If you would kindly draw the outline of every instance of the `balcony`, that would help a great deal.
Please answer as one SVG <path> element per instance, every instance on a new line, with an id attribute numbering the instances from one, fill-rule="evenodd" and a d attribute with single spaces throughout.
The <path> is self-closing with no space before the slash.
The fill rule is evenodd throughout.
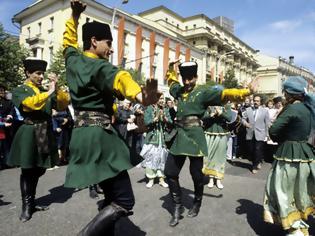
<path id="1" fill-rule="evenodd" d="M 33 37 L 31 37 L 27 39 L 26 38 L 26 43 L 28 43 L 31 47 L 42 46 L 44 45 L 44 40 L 40 38 L 37 36 Z"/>

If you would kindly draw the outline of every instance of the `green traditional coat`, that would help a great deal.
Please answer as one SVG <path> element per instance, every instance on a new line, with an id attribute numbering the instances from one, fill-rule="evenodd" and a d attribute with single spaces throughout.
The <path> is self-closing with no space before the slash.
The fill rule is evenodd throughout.
<path id="1" fill-rule="evenodd" d="M 164 132 L 167 124 L 166 123 L 172 123 L 168 108 L 164 108 L 163 111 L 165 115 L 167 121 L 165 122 L 164 121 L 154 122 L 154 119 L 156 115 L 160 110 L 160 108 L 156 107 L 156 108 L 151 105 L 146 108 L 144 115 L 144 122 L 147 127 L 148 127 L 148 131 L 146 135 L 144 143 L 147 144 L 152 144 L 157 146 L 162 145 L 160 146 L 165 146 Z"/>
<path id="2" fill-rule="evenodd" d="M 315 214 L 315 150 L 313 146 L 307 143 L 308 137 L 311 130 L 311 114 L 309 109 L 301 102 L 291 104 L 284 108 L 269 130 L 270 138 L 280 144 L 274 156 L 275 160 L 267 180 L 264 201 L 264 221 L 272 223 L 280 223 L 284 229 L 290 229 L 296 221 L 306 220 L 310 214 Z"/>
<path id="3" fill-rule="evenodd" d="M 302 103 L 298 103 L 294 104 L 291 104 L 284 108 L 284 109 L 280 114 L 277 119 L 270 128 L 269 131 L 270 138 L 274 141 L 278 142 L 279 146 L 274 156 L 275 159 L 280 160 L 284 160 L 290 162 L 306 162 L 315 161 L 314 151 L 314 147 L 308 143 L 308 138 L 310 134 L 311 128 L 311 115 L 309 109 Z"/>
<path id="4" fill-rule="evenodd" d="M 196 86 L 188 95 L 184 94 L 184 90 L 182 86 L 178 83 L 173 83 L 170 88 L 170 93 L 174 98 L 178 100 L 176 119 L 181 119 L 188 116 L 197 116 L 200 118 L 203 116 L 206 110 L 209 105 L 221 105 L 221 99 L 222 87 L 216 86 L 212 86 L 204 85 Z M 203 129 L 200 125 L 199 127 L 177 127 L 177 133 L 171 146 L 169 151 L 174 155 L 201 156 L 200 157 L 207 155 L 207 146 Z"/>
<path id="5" fill-rule="evenodd" d="M 73 128 L 72 137 L 70 143 L 70 162 L 67 170 L 66 177 L 65 186 L 70 187 L 85 187 L 89 185 L 98 183 L 106 179 L 114 177 L 122 171 L 131 168 L 130 157 L 130 151 L 126 144 L 118 135 L 114 128 L 104 129 L 98 126 L 90 126 L 86 127 Z M 95 59 L 84 56 L 72 47 L 68 47 L 65 51 L 67 80 L 74 110 L 88 111 L 97 111 L 102 112 L 110 116 L 113 114 L 113 104 L 114 98 L 113 85 L 114 79 L 119 69 L 103 59 Z"/>
<path id="6" fill-rule="evenodd" d="M 45 105 L 41 110 L 37 111 L 28 112 L 24 112 L 21 105 L 22 101 L 28 97 L 36 95 L 32 88 L 24 84 L 19 87 L 15 88 L 12 93 L 12 100 L 15 106 L 20 110 L 21 114 L 25 119 L 29 119 L 37 122 L 46 121 L 48 124 L 48 128 L 47 132 L 49 143 L 49 153 L 38 153 L 37 143 L 35 137 L 35 126 L 30 124 L 23 124 L 18 130 L 14 138 L 12 143 L 11 150 L 8 160 L 8 165 L 13 166 L 19 166 L 22 168 L 28 168 L 39 167 L 48 168 L 53 167 L 57 163 L 58 157 L 56 142 L 52 131 L 51 122 L 51 115 L 52 105 L 55 101 L 55 97 L 51 96 L 47 101 Z"/>

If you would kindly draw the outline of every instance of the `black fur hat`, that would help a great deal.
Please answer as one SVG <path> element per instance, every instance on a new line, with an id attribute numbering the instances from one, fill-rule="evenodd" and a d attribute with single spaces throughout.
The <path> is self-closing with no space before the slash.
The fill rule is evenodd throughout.
<path id="1" fill-rule="evenodd" d="M 196 62 L 190 61 L 192 62 L 184 62 L 179 65 L 179 68 L 180 74 L 183 79 L 192 79 L 193 77 L 197 77 L 198 64 Z"/>
<path id="2" fill-rule="evenodd" d="M 89 22 L 84 24 L 82 27 L 82 39 L 83 41 L 87 41 L 91 39 L 93 36 L 98 40 L 104 39 L 113 41 L 110 26 L 107 24 L 102 23 L 94 21 L 93 22 Z"/>

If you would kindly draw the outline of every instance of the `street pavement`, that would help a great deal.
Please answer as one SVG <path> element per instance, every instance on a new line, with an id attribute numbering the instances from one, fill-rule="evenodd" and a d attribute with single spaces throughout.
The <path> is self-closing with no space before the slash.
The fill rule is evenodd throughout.
<path id="1" fill-rule="evenodd" d="M 198 216 L 194 218 L 185 217 L 192 203 L 193 197 L 193 185 L 189 170 L 189 162 L 188 158 L 180 175 L 180 181 L 183 191 L 183 203 L 186 209 L 183 218 L 177 226 L 173 228 L 168 225 L 171 215 L 171 203 L 168 190 L 156 184 L 150 190 L 145 187 L 144 169 L 140 168 L 133 168 L 129 172 L 133 186 L 136 202 L 133 216 L 119 220 L 116 230 L 118 236 L 166 236 L 170 235 L 183 236 L 234 236 L 252 236 L 256 235 L 267 236 L 285 236 L 279 226 L 264 223 L 262 218 L 263 210 L 262 206 L 265 183 L 271 164 L 264 163 L 261 171 L 254 175 L 249 171 L 250 165 L 247 160 L 236 159 L 233 165 L 227 162 L 225 178 L 223 181 L 224 189 L 220 190 L 215 187 L 211 190 L 205 186 L 204 196 L 201 210 Z M 97 205 L 103 199 L 90 199 L 88 189 L 78 190 L 63 187 L 66 168 L 65 166 L 52 171 L 48 171 L 40 179 L 37 190 L 37 202 L 44 205 L 49 205 L 49 210 L 44 212 L 36 212 L 30 221 L 22 224 L 18 219 L 21 208 L 21 200 L 19 186 L 20 169 L 16 168 L 0 171 L 0 235 L 29 236 L 66 236 L 76 235 L 97 213 Z M 315 227 L 315 221 L 312 217 L 308 223 Z M 315 235 L 314 229 L 310 232 Z"/>

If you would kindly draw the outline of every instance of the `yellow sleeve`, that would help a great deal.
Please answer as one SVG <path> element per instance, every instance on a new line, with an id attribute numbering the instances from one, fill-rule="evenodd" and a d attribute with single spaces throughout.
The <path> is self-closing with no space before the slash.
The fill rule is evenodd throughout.
<path id="1" fill-rule="evenodd" d="M 225 89 L 222 91 L 221 98 L 223 100 L 241 100 L 243 99 L 250 94 L 250 90 L 248 89 Z"/>
<path id="2" fill-rule="evenodd" d="M 175 70 L 168 70 L 166 74 L 166 78 L 168 82 L 168 86 L 170 87 L 171 85 L 175 83 L 179 83 L 179 82 L 176 75 L 177 75 Z"/>
<path id="3" fill-rule="evenodd" d="M 64 49 L 65 49 L 70 46 L 75 47 L 73 48 L 78 48 L 78 39 L 77 30 L 78 24 L 74 20 L 72 16 L 66 23 L 66 28 L 64 33 L 63 34 L 63 45 Z"/>
<path id="4" fill-rule="evenodd" d="M 61 90 L 57 90 L 57 110 L 62 111 L 66 109 L 69 104 L 70 100 L 70 98 L 69 93 L 65 92 Z"/>
<path id="5" fill-rule="evenodd" d="M 113 108 L 114 116 L 116 116 L 118 112 L 118 107 L 116 103 L 113 103 L 112 110 Z"/>
<path id="6" fill-rule="evenodd" d="M 33 110 L 41 110 L 44 106 L 46 102 L 49 97 L 49 96 L 48 92 L 43 92 L 30 97 L 25 98 L 22 102 L 23 107 L 23 111 L 27 111 L 26 112 Z"/>
<path id="7" fill-rule="evenodd" d="M 135 96 L 141 92 L 141 88 L 132 78 L 130 74 L 126 71 L 119 71 L 116 75 L 114 81 L 113 88 L 116 93 L 122 96 L 131 101 L 135 101 Z"/>

